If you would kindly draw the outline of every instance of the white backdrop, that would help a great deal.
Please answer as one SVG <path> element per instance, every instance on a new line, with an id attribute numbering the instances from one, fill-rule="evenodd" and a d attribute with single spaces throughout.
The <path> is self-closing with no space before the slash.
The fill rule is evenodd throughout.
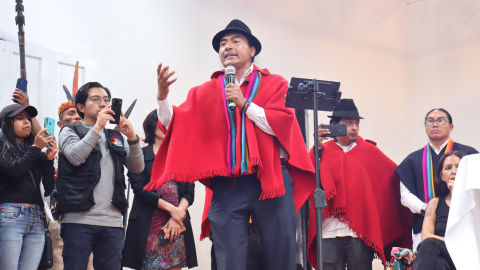
<path id="1" fill-rule="evenodd" d="M 76 60 L 91 61 L 91 69 L 84 63 L 87 80 L 100 82 L 111 89 L 114 96 L 129 101 L 138 98 L 137 105 L 131 117 L 135 128 L 140 131 L 144 117 L 155 108 L 156 68 L 159 62 L 168 63 L 177 73 L 178 80 L 171 88 L 171 99 L 176 106 L 184 100 L 189 89 L 208 80 L 212 72 L 222 67 L 211 45 L 211 38 L 234 18 L 242 19 L 263 44 L 263 51 L 256 59 L 257 64 L 288 79 L 293 76 L 314 77 L 318 79 L 340 81 L 344 98 L 353 98 L 363 118 L 360 134 L 377 142 L 380 148 L 398 164 L 409 153 L 424 146 L 427 141 L 423 125 L 423 119 L 427 111 L 435 107 L 443 107 L 453 114 L 455 129 L 452 136 L 454 140 L 480 149 L 476 109 L 480 100 L 480 60 L 480 0 L 355 0 L 320 1 L 316 0 L 290 0 L 174 1 L 152 0 L 137 1 L 114 0 L 94 1 L 24 0 L 26 21 L 26 39 L 33 47 L 68 56 L 67 64 L 74 64 Z M 16 42 L 16 33 L 14 0 L 2 0 L 0 4 L 0 37 Z M 204 198 L 204 187 L 197 183 L 195 204 L 191 208 L 195 237 L 198 238 Z M 209 269 L 210 242 L 196 242 L 200 269 Z M 2 105 L 7 92 L 12 92 L 5 82 L 1 82 Z M 328 121 L 325 113 L 320 113 L 322 123 Z M 55 111 L 59 104 L 52 104 L 50 111 Z M 39 93 L 47 90 L 47 86 L 40 86 Z M 7 78 L 0 73 L 2 80 Z"/>

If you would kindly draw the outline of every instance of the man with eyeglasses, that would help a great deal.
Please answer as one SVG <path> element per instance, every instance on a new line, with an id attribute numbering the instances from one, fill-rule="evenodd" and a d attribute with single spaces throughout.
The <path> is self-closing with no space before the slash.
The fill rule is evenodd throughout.
<path id="1" fill-rule="evenodd" d="M 59 143 L 60 147 L 57 190 L 57 209 L 62 215 L 60 219 L 61 227 L 61 236 L 64 242 L 63 257 L 65 269 L 74 270 L 85 270 L 92 250 L 94 256 L 93 263 L 94 269 L 119 270 L 121 265 L 121 254 L 123 243 L 123 223 L 122 216 L 127 209 L 128 203 L 125 197 L 125 187 L 124 166 L 134 173 L 141 173 L 144 168 L 144 160 L 138 137 L 135 133 L 131 122 L 122 115 L 119 124 L 113 129 L 105 129 L 107 121 L 114 121 L 110 103 L 111 95 L 107 88 L 96 82 L 90 82 L 81 87 L 76 96 L 76 108 L 84 123 L 62 127 L 59 136 Z"/>
<path id="2" fill-rule="evenodd" d="M 375 142 L 363 139 L 359 134 L 361 117 L 352 99 L 342 99 L 330 118 L 330 124 L 347 124 L 347 136 L 339 137 L 324 143 L 324 136 L 330 134 L 329 129 L 323 129 L 319 126 L 318 140 L 321 153 L 320 169 L 322 186 L 326 195 L 327 207 L 323 210 L 322 235 L 322 252 L 325 270 L 342 270 L 349 269 L 372 270 L 372 262 L 375 252 L 385 266 L 392 246 L 398 246 L 409 245 L 410 238 L 402 237 L 409 227 L 409 213 L 399 202 L 400 196 L 399 185 L 400 181 L 393 172 L 397 165 L 378 149 Z M 316 227 L 315 208 L 311 207 L 310 217 L 309 244 L 308 259 L 312 265 L 316 265 L 315 227 Z M 313 163 L 314 159 L 313 147 L 309 154 Z"/>
<path id="3" fill-rule="evenodd" d="M 55 208 L 56 203 L 55 199 L 56 191 L 56 187 L 52 194 L 49 198 L 54 220 L 53 221 L 49 220 L 48 224 L 53 246 L 53 266 L 50 270 L 64 270 L 62 254 L 63 248 L 63 241 L 60 235 L 60 230 L 61 226 L 58 220 L 58 215 L 56 215 Z M 73 124 L 79 124 L 82 122 L 82 118 L 79 116 L 75 106 L 75 101 L 69 100 L 60 105 L 58 109 L 59 121 L 57 121 L 57 125 L 60 129 L 65 126 Z M 55 175 L 58 176 L 58 152 L 54 160 L 55 171 Z M 88 265 L 88 270 L 93 270 L 93 257 L 91 254 Z M 76 92 L 74 89 L 73 96 L 75 96 Z M 55 177 L 55 181 L 58 179 Z"/>
<path id="4" fill-rule="evenodd" d="M 452 118 L 449 112 L 441 108 L 436 108 L 429 111 L 425 118 L 425 128 L 429 141 L 426 146 L 408 155 L 405 159 L 395 170 L 395 172 L 401 180 L 400 188 L 401 192 L 401 204 L 410 209 L 413 214 L 412 227 L 413 250 L 415 251 L 421 240 L 421 232 L 426 208 L 429 201 L 435 197 L 435 193 L 433 181 L 433 173 L 441 157 L 446 153 L 453 150 L 459 150 L 467 154 L 479 153 L 474 148 L 455 142 L 449 137 L 454 127 Z"/>

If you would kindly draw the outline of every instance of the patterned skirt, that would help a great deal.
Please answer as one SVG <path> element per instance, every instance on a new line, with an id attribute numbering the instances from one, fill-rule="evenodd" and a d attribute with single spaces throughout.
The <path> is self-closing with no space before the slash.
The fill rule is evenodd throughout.
<path id="1" fill-rule="evenodd" d="M 146 256 L 143 265 L 142 270 L 161 270 L 176 267 L 186 267 L 186 250 L 183 232 L 179 237 L 172 241 L 164 239 L 165 235 L 162 229 L 170 219 L 170 214 L 165 210 L 157 208 L 154 213 L 147 242 L 146 251 Z M 162 199 L 170 203 L 175 206 L 179 205 L 178 196 L 178 186 L 173 180 L 163 185 L 162 188 L 157 190 L 156 192 L 162 195 Z"/>

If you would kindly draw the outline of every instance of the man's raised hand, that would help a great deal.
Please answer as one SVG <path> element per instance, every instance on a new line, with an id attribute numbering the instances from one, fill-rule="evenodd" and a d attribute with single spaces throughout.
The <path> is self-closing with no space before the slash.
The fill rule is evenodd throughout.
<path id="1" fill-rule="evenodd" d="M 321 136 L 326 135 L 332 133 L 328 130 L 330 129 L 322 129 L 321 126 L 325 124 L 319 124 L 318 127 L 318 146 L 320 149 L 323 145 L 323 141 L 328 138 L 323 137 Z"/>
<path id="2" fill-rule="evenodd" d="M 107 106 L 98 113 L 97 120 L 92 130 L 99 134 L 100 134 L 100 132 L 106 125 L 108 120 L 109 121 L 115 121 L 112 115 L 116 114 L 111 109 L 111 104 Z"/>
<path id="3" fill-rule="evenodd" d="M 177 80 L 177 78 L 172 78 L 174 79 L 169 80 L 171 76 L 176 72 L 174 71 L 169 72 L 169 66 L 164 66 L 162 69 L 162 63 L 160 63 L 157 69 L 157 76 L 158 88 L 157 99 L 159 100 L 163 100 L 167 98 L 169 91 L 169 86 Z"/>
<path id="4" fill-rule="evenodd" d="M 119 123 L 115 128 L 125 135 L 126 137 L 127 135 L 128 140 L 132 141 L 136 139 L 136 136 L 133 127 L 131 123 L 128 119 L 126 119 L 122 111 L 121 114 L 121 118 Z"/>

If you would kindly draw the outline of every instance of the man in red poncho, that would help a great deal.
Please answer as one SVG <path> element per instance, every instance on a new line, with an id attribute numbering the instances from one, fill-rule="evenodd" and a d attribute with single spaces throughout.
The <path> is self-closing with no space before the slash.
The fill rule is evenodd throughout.
<path id="1" fill-rule="evenodd" d="M 282 77 L 253 65 L 253 58 L 261 52 L 261 44 L 244 23 L 233 19 L 226 28 L 215 35 L 212 44 L 224 67 L 235 66 L 235 83 L 228 84 L 223 70 L 212 73 L 211 80 L 190 90 L 186 101 L 178 107 L 172 107 L 168 100 L 169 86 L 177 79 L 170 79 L 174 72 L 160 64 L 158 68 L 158 109 L 160 128 L 168 131 L 156 157 L 153 169 L 151 182 L 145 189 L 154 190 L 171 180 L 190 182 L 200 180 L 207 188 L 201 239 L 212 232 L 218 270 L 246 270 L 249 216 L 253 215 L 257 221 L 269 270 L 295 269 L 295 211 L 300 208 L 314 188 L 314 172 L 293 109 L 285 108 L 285 96 L 287 92 L 287 81 Z M 228 101 L 236 102 L 236 109 L 231 111 L 228 107 Z"/>
<path id="2" fill-rule="evenodd" d="M 411 222 L 408 210 L 400 204 L 399 178 L 393 173 L 397 165 L 378 149 L 375 142 L 361 138 L 358 134 L 361 117 L 352 99 L 342 99 L 332 113 L 330 124 L 347 124 L 347 136 L 342 137 L 323 143 L 323 136 L 329 134 L 328 129 L 319 129 L 319 145 L 321 153 L 321 162 L 320 166 L 322 186 L 325 192 L 328 206 L 323 210 L 322 235 L 322 253 L 324 264 L 324 270 L 344 270 L 347 265 L 349 270 L 371 270 L 374 254 L 386 265 L 386 259 L 390 257 L 391 246 L 410 247 L 411 239 L 409 232 Z M 309 244 L 308 259 L 312 265 L 316 265 L 317 260 L 315 243 L 316 231 L 315 209 L 311 207 L 309 234 Z M 309 155 L 314 163 L 314 150 L 312 147 Z"/>

